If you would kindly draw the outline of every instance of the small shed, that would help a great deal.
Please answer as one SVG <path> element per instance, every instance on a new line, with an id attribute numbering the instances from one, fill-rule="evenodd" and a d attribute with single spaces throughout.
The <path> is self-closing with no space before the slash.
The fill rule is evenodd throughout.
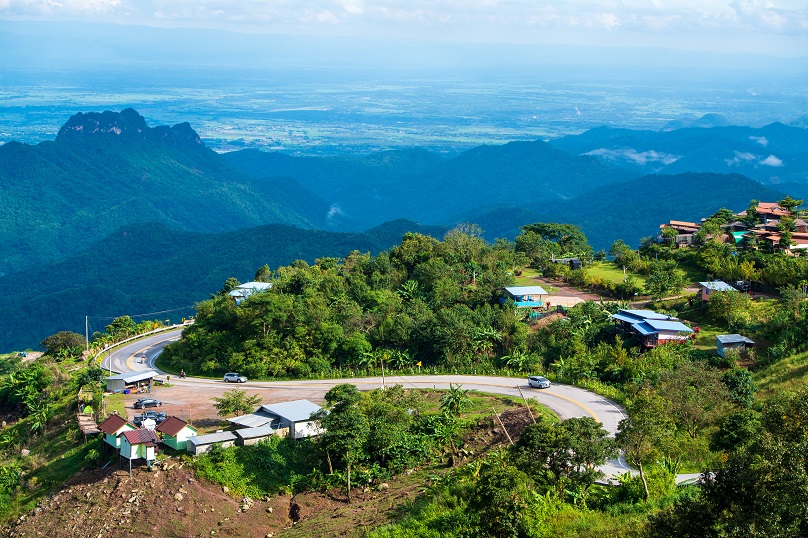
<path id="1" fill-rule="evenodd" d="M 234 431 L 237 437 L 236 444 L 242 446 L 247 446 L 256 444 L 261 441 L 269 438 L 274 434 L 275 430 L 271 426 L 267 425 L 266 426 L 251 428 L 246 428 Z"/>
<path id="2" fill-rule="evenodd" d="M 227 294 L 232 298 L 238 306 L 239 305 L 253 294 L 268 290 L 273 287 L 273 283 L 268 283 L 252 281 L 237 286 Z"/>
<path id="3" fill-rule="evenodd" d="M 105 419 L 102 423 L 98 425 L 98 429 L 104 433 L 104 442 L 105 442 L 116 449 L 120 449 L 121 445 L 121 440 L 120 435 L 124 432 L 138 429 L 136 427 L 120 416 L 116 414 L 112 414 Z"/>
<path id="4" fill-rule="evenodd" d="M 755 343 L 750 339 L 739 334 L 730 334 L 726 335 L 716 335 L 717 343 L 717 354 L 722 357 L 724 357 L 727 350 L 736 350 L 743 353 L 748 347 L 753 347 Z"/>
<path id="5" fill-rule="evenodd" d="M 504 288 L 504 295 L 500 300 L 503 304 L 509 299 L 513 300 L 515 305 L 519 307 L 543 307 L 544 303 L 543 296 L 548 295 L 547 291 L 540 286 L 513 286 Z"/>
<path id="6" fill-rule="evenodd" d="M 123 432 L 120 436 L 120 457 L 125 458 L 129 460 L 129 470 L 131 475 L 132 460 L 139 459 L 145 459 L 148 466 L 150 466 L 152 461 L 156 460 L 156 451 L 159 441 L 154 431 L 146 429 L 136 429 Z"/>
<path id="7" fill-rule="evenodd" d="M 283 429 L 288 428 L 289 436 L 295 439 L 319 435 L 320 431 L 316 420 L 311 420 L 311 415 L 321 410 L 321 407 L 307 400 L 306 399 L 260 406 L 260 410 L 272 416 L 273 420 L 269 425 L 277 429 Z"/>
<path id="8" fill-rule="evenodd" d="M 712 294 L 716 292 L 734 292 L 738 290 L 730 285 L 722 281 L 710 281 L 706 282 L 699 282 L 700 287 L 699 298 L 703 301 L 709 301 Z"/>
<path id="9" fill-rule="evenodd" d="M 234 445 L 237 437 L 234 433 L 228 431 L 188 437 L 186 441 L 186 450 L 193 455 L 198 455 L 209 451 L 215 445 L 223 447 L 229 447 Z"/>
<path id="10" fill-rule="evenodd" d="M 149 386 L 154 378 L 159 374 L 153 370 L 148 370 L 140 372 L 131 372 L 107 377 L 106 382 L 106 390 L 110 392 L 120 393 L 129 388 L 135 388 L 139 389 L 142 386 Z"/>
<path id="11" fill-rule="evenodd" d="M 170 416 L 158 426 L 156 428 L 157 431 L 163 434 L 162 442 L 168 446 L 176 450 L 186 450 L 188 437 L 196 436 L 198 432 L 195 428 L 178 417 Z"/>

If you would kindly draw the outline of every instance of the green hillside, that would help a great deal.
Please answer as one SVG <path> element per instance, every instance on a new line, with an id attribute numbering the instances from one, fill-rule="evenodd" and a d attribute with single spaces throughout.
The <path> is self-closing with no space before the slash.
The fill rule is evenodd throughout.
<path id="1" fill-rule="evenodd" d="M 216 153 L 206 148 L 189 124 L 149 128 L 133 109 L 120 112 L 76 114 L 61 129 L 55 141 L 31 146 L 13 142 L 0 146 L 0 249 L 4 254 L 0 260 L 0 275 L 59 259 L 86 247 L 124 225 L 146 222 L 159 222 L 177 229 L 204 232 L 217 232 L 270 223 L 280 223 L 310 228 L 320 226 L 328 209 L 321 200 L 289 179 L 264 180 L 252 178 L 233 169 Z"/>
<path id="2" fill-rule="evenodd" d="M 174 231 L 159 223 L 136 224 L 120 228 L 90 248 L 53 264 L 40 266 L 0 278 L 0 316 L 5 322 L 0 329 L 0 349 L 22 349 L 36 346 L 47 336 L 63 329 L 83 333 L 84 316 L 88 315 L 95 330 L 102 329 L 108 321 L 92 322 L 94 318 L 174 310 L 165 316 L 175 319 L 193 314 L 195 302 L 206 299 L 231 276 L 243 282 L 252 280 L 257 268 L 267 263 L 272 269 L 298 259 L 313 263 L 317 258 L 343 256 L 354 250 L 377 253 L 397 243 L 406 232 L 412 231 L 441 236 L 445 230 L 435 227 L 424 227 L 404 220 L 387 223 L 364 233 L 339 233 L 304 229 L 282 225 L 270 225 L 214 234 Z"/>

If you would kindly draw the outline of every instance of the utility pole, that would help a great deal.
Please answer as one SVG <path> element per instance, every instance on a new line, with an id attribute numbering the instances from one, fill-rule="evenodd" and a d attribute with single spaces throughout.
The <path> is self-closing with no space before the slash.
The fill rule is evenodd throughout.
<path id="1" fill-rule="evenodd" d="M 89 333 L 88 316 L 85 316 L 85 331 L 86 347 L 86 351 L 89 351 Z"/>

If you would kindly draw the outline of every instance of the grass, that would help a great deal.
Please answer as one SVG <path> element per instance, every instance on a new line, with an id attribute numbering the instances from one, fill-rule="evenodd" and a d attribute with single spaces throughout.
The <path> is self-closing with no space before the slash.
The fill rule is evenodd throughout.
<path id="1" fill-rule="evenodd" d="M 125 418 L 127 415 L 124 398 L 124 394 L 105 394 L 104 399 L 104 411 L 107 416 L 111 414 L 116 413 Z"/>
<path id="2" fill-rule="evenodd" d="M 645 287 L 645 276 L 626 270 L 625 276 L 622 266 L 617 266 L 613 261 L 602 261 L 598 262 L 593 262 L 586 266 L 587 275 L 591 277 L 599 278 L 605 282 L 618 283 L 622 283 L 627 275 L 633 276 L 641 286 Z"/>
<path id="3" fill-rule="evenodd" d="M 533 268 L 524 268 L 520 276 L 515 276 L 515 281 L 517 286 L 532 286 L 537 285 L 536 278 L 542 276 L 541 271 Z M 558 290 L 554 286 L 543 283 L 542 287 L 550 294 L 554 293 Z"/>
<path id="4" fill-rule="evenodd" d="M 795 391 L 808 385 L 808 351 L 781 360 L 761 369 L 754 373 L 753 378 L 759 389 L 757 397 L 763 400 L 784 392 Z"/>

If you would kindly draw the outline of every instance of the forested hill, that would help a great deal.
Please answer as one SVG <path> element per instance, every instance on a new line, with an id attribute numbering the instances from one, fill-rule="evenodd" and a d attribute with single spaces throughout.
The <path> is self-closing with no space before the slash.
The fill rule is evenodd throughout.
<path id="1" fill-rule="evenodd" d="M 564 201 L 539 207 L 504 207 L 478 214 L 466 214 L 455 218 L 477 223 L 486 231 L 488 237 L 515 237 L 526 222 L 568 222 L 580 226 L 596 249 L 607 249 L 616 239 L 622 239 L 631 245 L 639 244 L 641 238 L 655 235 L 659 230 L 659 225 L 672 219 L 697 221 L 715 212 L 715 208 L 725 207 L 734 211 L 744 210 L 750 200 L 780 200 L 786 194 L 794 194 L 794 189 L 780 192 L 775 186 L 766 186 L 745 176 L 708 173 L 688 173 L 673 175 L 650 175 L 613 185 L 601 187 Z"/>
<path id="2" fill-rule="evenodd" d="M 144 119 L 131 108 L 120 112 L 77 114 L 66 122 L 55 141 L 31 146 L 13 142 L 0 146 L 0 256 L 0 275 L 60 259 L 92 244 L 123 225 L 154 221 L 182 230 L 205 232 L 216 232 L 271 223 L 279 223 L 308 227 L 321 227 L 327 212 L 325 202 L 290 179 L 259 180 L 235 170 L 219 155 L 205 147 L 189 124 L 148 128 Z"/>
<path id="3" fill-rule="evenodd" d="M 362 233 L 339 233 L 304 229 L 282 225 L 269 225 L 214 234 L 176 231 L 156 222 L 122 227 L 90 248 L 57 263 L 35 267 L 25 272 L 0 277 L 0 319 L 5 320 L 0 329 L 0 350 L 35 348 L 47 336 L 61 330 L 70 330 L 83 334 L 84 315 L 91 316 L 91 330 L 102 330 L 108 321 L 92 321 L 93 317 L 111 317 L 177 309 L 186 306 L 191 308 L 162 315 L 176 319 L 194 314 L 194 303 L 208 298 L 230 276 L 243 282 L 252 280 L 257 268 L 267 264 L 273 269 L 299 259 L 311 263 L 322 257 L 343 257 L 354 250 L 377 253 L 399 243 L 403 235 L 410 231 L 442 237 L 446 229 L 422 226 L 399 219 Z"/>
<path id="4" fill-rule="evenodd" d="M 626 180 L 637 175 L 607 164 L 593 156 L 576 156 L 557 149 L 542 141 L 514 142 L 499 146 L 480 146 L 449 159 L 442 159 L 423 150 L 390 151 L 363 157 L 326 158 L 289 156 L 248 150 L 228 154 L 224 157 L 235 167 L 255 177 L 289 176 L 321 196 L 332 206 L 332 225 L 348 225 L 361 228 L 375 225 L 395 217 L 409 218 L 417 221 L 452 225 L 454 216 L 467 211 L 481 211 L 505 204 L 517 204 L 534 208 L 556 203 L 598 187 Z"/>

